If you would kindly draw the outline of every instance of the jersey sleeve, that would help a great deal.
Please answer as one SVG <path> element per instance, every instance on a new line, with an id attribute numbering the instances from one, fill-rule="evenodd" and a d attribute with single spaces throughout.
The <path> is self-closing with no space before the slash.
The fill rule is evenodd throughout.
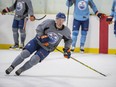
<path id="1" fill-rule="evenodd" d="M 53 21 L 48 19 L 42 22 L 42 23 L 37 26 L 36 31 L 39 36 L 43 35 L 44 33 L 44 29 L 49 28 L 49 26 L 52 22 Z"/>
<path id="2" fill-rule="evenodd" d="M 64 40 L 64 48 L 67 48 L 65 49 L 70 48 L 72 42 L 70 29 L 68 28 L 66 28 L 65 31 L 66 32 L 63 38 Z"/>
<path id="3" fill-rule="evenodd" d="M 30 15 L 34 15 L 33 8 L 31 0 L 26 0 L 26 3 L 28 7 L 28 14 Z"/>
<path id="4" fill-rule="evenodd" d="M 67 0 L 66 2 L 66 6 L 70 7 L 74 4 L 75 0 L 69 0 L 71 1 Z"/>
<path id="5" fill-rule="evenodd" d="M 94 12 L 95 14 L 98 10 L 94 2 L 92 1 L 94 0 L 89 0 L 89 4 L 92 9 Z"/>
<path id="6" fill-rule="evenodd" d="M 9 7 L 10 12 L 11 11 L 14 11 L 16 8 L 17 0 L 16 0 L 13 5 Z"/>
<path id="7" fill-rule="evenodd" d="M 116 3 L 116 1 L 113 1 L 111 12 L 110 16 L 114 17 L 114 11 Z"/>

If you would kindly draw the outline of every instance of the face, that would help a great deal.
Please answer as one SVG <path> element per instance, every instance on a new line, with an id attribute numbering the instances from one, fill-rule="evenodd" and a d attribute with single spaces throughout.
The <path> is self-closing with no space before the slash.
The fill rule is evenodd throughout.
<path id="1" fill-rule="evenodd" d="M 57 19 L 56 20 L 56 27 L 58 28 L 62 28 L 63 24 L 65 21 L 65 19 L 59 18 Z"/>

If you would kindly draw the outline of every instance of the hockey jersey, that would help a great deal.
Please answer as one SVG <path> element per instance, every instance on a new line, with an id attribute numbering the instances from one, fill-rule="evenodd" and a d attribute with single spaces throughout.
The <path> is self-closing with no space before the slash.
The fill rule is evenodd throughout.
<path id="1" fill-rule="evenodd" d="M 10 7 L 9 8 L 10 11 L 14 11 L 15 9 L 15 14 L 14 18 L 17 20 L 23 19 L 24 18 L 28 16 L 28 14 L 31 15 L 33 15 L 33 9 L 32 4 L 30 0 L 15 0 L 15 3 Z"/>
<path id="2" fill-rule="evenodd" d="M 38 36 L 45 35 L 45 34 L 48 35 L 48 36 L 50 40 L 48 41 L 49 45 L 50 46 L 45 46 L 41 45 L 40 41 L 39 43 L 42 47 L 48 51 L 53 51 L 58 45 L 61 41 L 63 38 L 64 40 L 64 44 L 65 42 L 64 47 L 67 48 L 65 49 L 70 48 L 72 40 L 71 37 L 71 33 L 69 29 L 69 28 L 64 25 L 63 24 L 63 28 L 61 29 L 57 29 L 56 25 L 55 24 L 55 20 L 47 19 L 49 20 L 46 20 L 42 23 L 38 25 L 37 30 L 36 28 L 37 34 Z"/>
<path id="3" fill-rule="evenodd" d="M 74 13 L 73 14 L 75 19 L 77 20 L 84 21 L 82 20 L 87 20 L 88 19 L 90 14 L 89 7 L 90 6 L 94 12 L 94 13 L 98 11 L 96 6 L 93 1 L 94 0 L 70 0 L 70 3 L 69 0 L 67 0 L 66 5 L 69 7 L 73 5 L 74 3 Z"/>

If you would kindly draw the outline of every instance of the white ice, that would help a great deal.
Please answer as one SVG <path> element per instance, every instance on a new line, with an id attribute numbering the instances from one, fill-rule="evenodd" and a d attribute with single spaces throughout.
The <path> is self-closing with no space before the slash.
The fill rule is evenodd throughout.
<path id="1" fill-rule="evenodd" d="M 40 63 L 36 65 L 30 69 L 24 72 L 19 76 L 17 76 L 15 75 L 15 71 L 20 67 L 28 60 L 31 58 L 27 58 L 21 65 L 17 66 L 13 72 L 12 71 L 10 75 L 6 75 L 5 72 L 6 68 L 8 68 L 17 55 L 21 52 L 20 51 L 6 50 L 0 50 L 0 87 L 40 87 L 116 87 L 116 55 L 100 54 L 85 54 L 73 53 L 72 56 L 73 57 L 76 59 L 98 71 L 108 76 L 106 77 L 102 76 L 101 74 L 97 73 L 94 71 L 77 62 L 72 59 L 66 59 L 64 58 L 62 53 L 56 52 L 51 53 L 47 58 Z"/>

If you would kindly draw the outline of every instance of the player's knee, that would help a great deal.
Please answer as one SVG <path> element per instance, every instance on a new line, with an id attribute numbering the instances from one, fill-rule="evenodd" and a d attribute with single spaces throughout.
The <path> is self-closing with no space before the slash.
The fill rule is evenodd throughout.
<path id="1" fill-rule="evenodd" d="M 22 51 L 20 55 L 21 55 L 21 58 L 26 58 L 30 56 L 30 52 L 29 51 L 25 49 L 25 50 Z"/>
<path id="2" fill-rule="evenodd" d="M 78 31 L 73 31 L 72 35 L 73 33 L 73 36 L 77 36 L 78 35 Z"/>
<path id="3" fill-rule="evenodd" d="M 25 33 L 25 30 L 24 29 L 20 29 L 20 33 Z"/>
<path id="4" fill-rule="evenodd" d="M 83 30 L 81 33 L 81 35 L 86 36 L 87 35 L 87 31 Z"/>
<path id="5" fill-rule="evenodd" d="M 13 33 L 18 33 L 18 29 L 14 28 L 12 29 Z"/>
<path id="6" fill-rule="evenodd" d="M 40 57 L 37 55 L 33 55 L 30 60 L 29 62 L 31 66 L 35 65 L 40 62 Z"/>

